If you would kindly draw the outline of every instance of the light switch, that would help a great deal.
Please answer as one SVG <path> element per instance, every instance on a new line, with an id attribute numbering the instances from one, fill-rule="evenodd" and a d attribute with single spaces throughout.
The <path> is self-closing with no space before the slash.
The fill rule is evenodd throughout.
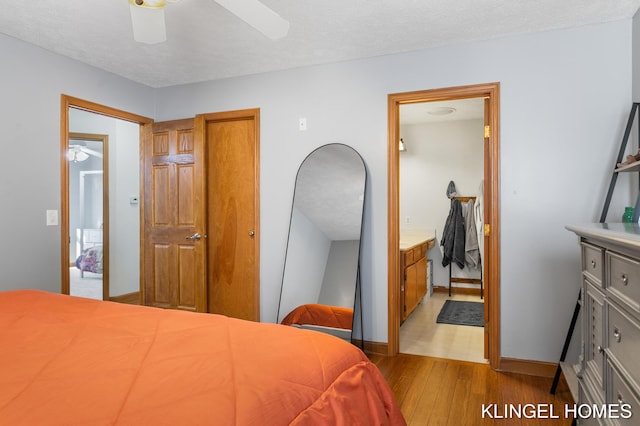
<path id="1" fill-rule="evenodd" d="M 58 224 L 58 210 L 47 210 L 46 213 L 46 225 L 49 226 L 57 226 Z"/>

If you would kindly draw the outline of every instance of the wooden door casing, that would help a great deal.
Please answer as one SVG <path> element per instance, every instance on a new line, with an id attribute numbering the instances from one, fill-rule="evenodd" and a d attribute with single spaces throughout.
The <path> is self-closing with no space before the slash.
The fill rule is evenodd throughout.
<path id="1" fill-rule="evenodd" d="M 194 137 L 194 118 L 154 123 L 149 131 L 143 132 L 143 220 L 144 224 L 143 249 L 143 304 L 151 306 L 205 312 L 207 308 L 206 289 L 206 244 L 203 238 L 205 234 L 204 153 L 201 139 Z M 200 240 L 187 238 L 196 234 L 202 235 Z"/>

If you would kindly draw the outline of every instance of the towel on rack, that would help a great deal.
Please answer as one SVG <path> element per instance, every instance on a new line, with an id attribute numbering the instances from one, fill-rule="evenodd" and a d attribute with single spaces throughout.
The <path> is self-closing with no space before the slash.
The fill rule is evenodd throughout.
<path id="1" fill-rule="evenodd" d="M 464 219 L 465 227 L 465 264 L 471 268 L 477 269 L 480 262 L 480 254 L 474 214 L 474 200 L 469 200 L 465 206 L 465 221 Z"/>
<path id="2" fill-rule="evenodd" d="M 456 199 L 452 199 L 450 211 L 445 224 L 441 241 L 441 246 L 443 246 L 443 255 L 442 266 L 448 266 L 452 261 L 462 269 L 465 263 L 465 230 L 464 219 L 462 213 L 462 203 Z"/>
<path id="3" fill-rule="evenodd" d="M 477 236 L 479 253 L 480 258 L 481 262 L 484 258 L 484 194 L 484 181 L 482 180 L 479 186 L 478 192 L 474 206 L 475 219 Z"/>

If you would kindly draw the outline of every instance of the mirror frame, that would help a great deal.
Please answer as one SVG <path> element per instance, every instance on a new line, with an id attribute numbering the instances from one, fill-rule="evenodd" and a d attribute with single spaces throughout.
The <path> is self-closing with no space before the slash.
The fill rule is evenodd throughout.
<path id="1" fill-rule="evenodd" d="M 355 148 L 343 143 L 329 143 L 318 147 L 311 151 L 303 160 L 297 170 L 294 185 L 289 221 L 289 225 L 285 250 L 285 259 L 282 273 L 281 288 L 276 315 L 276 323 L 281 324 L 281 316 L 282 300 L 285 284 L 285 276 L 289 254 L 291 233 L 298 181 L 299 174 L 301 169 L 309 157 L 321 149 L 332 146 L 341 146 L 350 149 L 361 160 L 363 169 L 362 204 L 360 215 L 360 224 L 358 244 L 358 250 L 354 288 L 352 323 L 350 338 L 351 343 L 355 343 L 355 331 L 359 324 L 360 337 L 357 341 L 360 343 L 360 347 L 363 348 L 363 332 L 361 276 L 362 236 L 362 232 L 364 227 L 366 196 L 368 181 L 367 167 L 363 157 Z M 282 316 L 284 318 L 288 313 Z"/>

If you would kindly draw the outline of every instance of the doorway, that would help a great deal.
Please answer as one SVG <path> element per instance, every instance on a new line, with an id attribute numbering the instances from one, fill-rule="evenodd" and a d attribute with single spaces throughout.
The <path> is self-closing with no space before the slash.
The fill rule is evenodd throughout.
<path id="1" fill-rule="evenodd" d="M 87 278 L 82 283 L 85 291 L 91 281 L 101 277 L 105 287 L 95 298 L 131 303 L 139 303 L 139 242 L 140 238 L 139 225 L 138 195 L 140 178 L 136 171 L 139 161 L 140 124 L 151 123 L 151 119 L 62 94 L 61 104 L 61 293 L 70 295 L 72 275 L 85 273 Z M 86 216 L 81 227 L 78 221 L 79 211 L 71 211 L 71 205 L 77 205 L 76 199 L 80 198 L 80 174 L 84 176 L 85 187 L 91 184 L 95 189 L 82 191 L 82 195 L 95 201 L 82 214 Z M 81 152 L 91 157 L 102 154 L 104 161 L 104 170 L 98 174 L 93 166 L 79 173 L 70 164 L 85 157 Z M 76 265 L 78 257 L 89 254 L 96 257 L 87 261 L 87 268 L 95 269 L 82 271 Z M 78 175 L 78 185 L 74 184 L 69 174 Z M 101 255 L 102 259 L 98 268 L 93 262 Z M 102 150 L 100 154 L 96 140 L 101 140 Z M 104 187 L 102 191 L 97 189 L 98 183 Z M 82 233 L 80 240 L 75 236 L 78 232 Z M 76 257 L 78 246 L 83 248 Z M 87 297 L 73 290 L 73 294 Z M 93 161 L 88 158 L 80 163 Z M 100 183 L 96 180 L 101 175 Z"/>
<path id="2" fill-rule="evenodd" d="M 70 133 L 68 143 L 68 175 L 69 179 L 68 196 L 69 225 L 70 295 L 103 300 L 109 300 L 109 255 L 108 154 L 108 135 L 84 133 Z"/>
<path id="3" fill-rule="evenodd" d="M 388 232 L 389 236 L 388 257 L 389 282 L 388 297 L 388 354 L 392 356 L 399 352 L 401 311 L 400 268 L 400 188 L 399 184 L 400 164 L 399 146 L 400 140 L 400 106 L 404 105 L 438 101 L 480 98 L 484 99 L 484 122 L 485 126 L 484 139 L 484 260 L 484 292 L 486 297 L 484 307 L 484 353 L 493 369 L 499 368 L 499 223 L 499 205 L 498 201 L 499 175 L 499 82 L 481 85 L 467 86 L 394 94 L 388 96 L 389 127 L 388 148 L 388 204 Z"/>
<path id="4" fill-rule="evenodd" d="M 405 148 L 400 150 L 399 185 L 401 262 L 405 271 L 404 286 L 405 303 L 400 330 L 400 353 L 485 363 L 484 350 L 483 310 L 485 298 L 481 296 L 482 265 L 479 241 L 483 241 L 482 217 L 484 165 L 484 98 L 470 98 L 466 99 L 404 104 L 400 105 L 400 134 Z M 455 200 L 460 203 L 457 217 L 464 221 L 464 244 L 454 246 L 447 243 L 447 251 L 441 243 L 452 240 L 444 237 L 444 230 Z M 416 266 L 406 266 L 412 262 L 405 256 L 417 241 L 429 241 L 426 251 L 413 256 Z M 413 296 L 411 270 L 417 266 L 423 273 L 419 278 L 423 290 Z M 449 312 L 465 312 L 468 318 L 455 315 L 453 321 L 445 316 Z M 448 187 L 455 186 L 456 194 L 448 196 Z"/>

